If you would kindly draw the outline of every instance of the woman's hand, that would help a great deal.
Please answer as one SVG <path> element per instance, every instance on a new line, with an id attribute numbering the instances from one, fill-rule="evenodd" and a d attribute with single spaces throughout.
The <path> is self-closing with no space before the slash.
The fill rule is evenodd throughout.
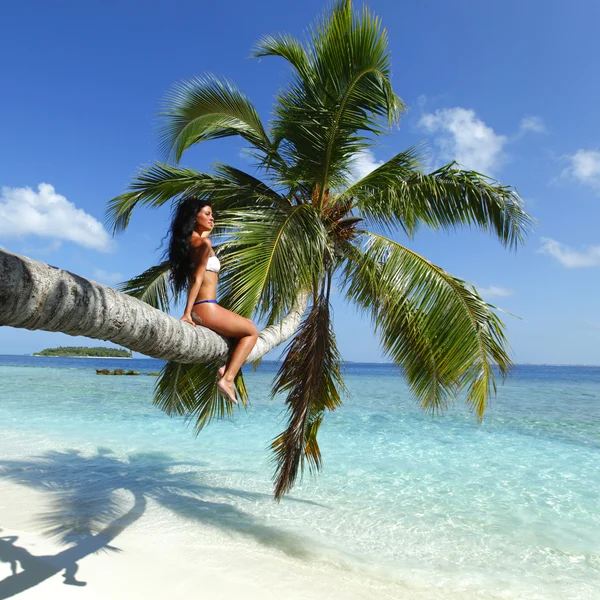
<path id="1" fill-rule="evenodd" d="M 196 323 L 193 320 L 190 314 L 184 314 L 182 318 L 179 320 L 185 323 L 188 323 L 196 327 Z"/>

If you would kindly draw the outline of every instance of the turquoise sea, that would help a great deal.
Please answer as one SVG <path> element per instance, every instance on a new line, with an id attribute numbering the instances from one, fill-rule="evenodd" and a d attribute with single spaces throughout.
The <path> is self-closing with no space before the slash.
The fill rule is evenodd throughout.
<path id="1" fill-rule="evenodd" d="M 246 371 L 252 405 L 237 412 L 235 418 L 213 423 L 197 439 L 183 418 L 169 418 L 152 406 L 153 377 L 97 377 L 95 368 L 131 368 L 146 373 L 160 369 L 161 361 L 0 356 L 0 493 L 4 481 L 59 495 L 66 509 L 45 516 L 49 531 L 75 536 L 78 529 L 97 529 L 118 516 L 119 489 L 150 498 L 163 507 L 161 530 L 210 526 L 237 544 L 257 543 L 294 561 L 325 563 L 381 581 L 395 581 L 427 598 L 477 598 L 595 600 L 600 597 L 600 367 L 518 366 L 490 406 L 482 424 L 459 402 L 447 413 L 433 418 L 418 409 L 398 371 L 391 365 L 349 363 L 344 367 L 349 394 L 340 410 L 328 416 L 319 435 L 325 468 L 316 479 L 306 472 L 303 482 L 279 505 L 271 499 L 269 441 L 284 427 L 283 399 L 270 400 L 268 390 L 277 365 L 265 362 L 257 372 Z"/>

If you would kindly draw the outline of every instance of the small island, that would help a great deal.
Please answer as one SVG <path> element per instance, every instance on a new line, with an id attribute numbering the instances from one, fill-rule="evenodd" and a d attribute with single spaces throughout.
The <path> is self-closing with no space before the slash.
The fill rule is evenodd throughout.
<path id="1" fill-rule="evenodd" d="M 132 358 L 132 351 L 125 349 L 105 347 L 59 347 L 45 349 L 39 352 L 33 353 L 33 356 L 69 357 L 85 357 L 108 358 Z"/>

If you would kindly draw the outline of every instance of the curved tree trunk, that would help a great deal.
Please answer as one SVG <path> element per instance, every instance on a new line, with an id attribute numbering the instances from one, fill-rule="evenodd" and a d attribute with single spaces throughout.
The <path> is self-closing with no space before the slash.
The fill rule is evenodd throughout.
<path id="1" fill-rule="evenodd" d="M 109 341 L 151 357 L 185 363 L 204 363 L 219 359 L 226 359 L 229 350 L 228 339 L 204 327 L 192 327 L 132 297 L 69 272 L 4 250 L 0 250 L 0 325 L 36 330 L 54 331 Z M 302 297 L 288 315 L 280 323 L 263 329 L 247 362 L 255 361 L 292 336 L 298 328 L 307 304 L 307 297 Z"/>

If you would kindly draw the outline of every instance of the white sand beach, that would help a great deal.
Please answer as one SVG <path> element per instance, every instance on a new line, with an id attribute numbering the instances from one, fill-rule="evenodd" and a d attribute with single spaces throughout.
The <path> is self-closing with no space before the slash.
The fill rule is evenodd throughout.
<path id="1" fill-rule="evenodd" d="M 164 535 L 161 531 L 161 522 L 165 517 L 160 507 L 149 501 L 140 518 L 119 531 L 118 526 L 107 534 L 116 536 L 110 541 L 101 535 L 85 536 L 71 546 L 61 545 L 43 533 L 44 527 L 38 516 L 54 510 L 48 501 L 48 494 L 3 481 L 0 485 L 0 599 L 16 596 L 24 600 L 46 600 L 75 598 L 87 600 L 126 599 L 200 598 L 210 600 L 285 598 L 291 600 L 337 599 L 355 600 L 421 597 L 383 581 L 365 580 L 364 574 L 343 573 L 338 569 L 322 566 L 308 558 L 299 560 L 257 544 L 250 546 L 232 536 L 224 538 L 207 526 L 200 533 L 197 526 Z"/>

